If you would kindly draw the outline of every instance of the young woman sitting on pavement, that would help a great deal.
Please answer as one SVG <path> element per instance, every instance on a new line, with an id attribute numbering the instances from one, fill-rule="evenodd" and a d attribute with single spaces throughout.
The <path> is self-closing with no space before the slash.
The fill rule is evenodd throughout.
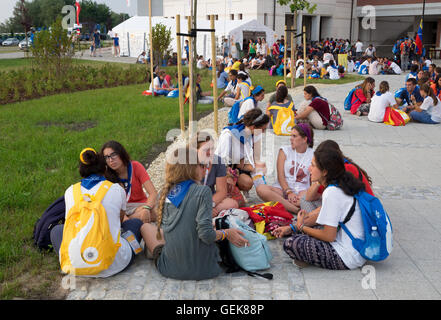
<path id="1" fill-rule="evenodd" d="M 372 98 L 368 118 L 369 121 L 381 123 L 384 122 L 384 118 L 387 107 L 398 108 L 398 104 L 397 104 L 393 94 L 389 90 L 389 85 L 387 81 L 382 81 L 379 86 L 379 90 Z"/>
<path id="2" fill-rule="evenodd" d="M 280 80 L 276 82 L 276 93 L 275 93 L 271 95 L 267 104 L 267 111 L 269 107 L 276 102 L 276 98 L 277 92 L 279 88 L 279 87 L 284 86 L 286 87 L 286 83 L 284 80 Z M 290 102 L 294 100 L 293 99 L 292 96 L 288 93 L 285 98 L 286 99 Z M 268 115 L 268 112 L 267 113 Z"/>
<path id="3" fill-rule="evenodd" d="M 277 118 L 277 110 L 270 110 L 268 109 L 272 106 L 277 106 L 287 108 L 292 108 L 293 111 L 296 111 L 293 101 L 291 96 L 289 96 L 287 87 L 283 84 L 280 84 L 277 88 L 275 95 L 274 93 L 275 99 L 268 103 L 268 105 L 266 111 L 266 113 L 270 118 L 272 114 L 275 120 L 276 116 Z M 271 124 L 270 127 L 271 129 Z"/>
<path id="4" fill-rule="evenodd" d="M 424 98 L 423 102 L 419 107 L 415 104 L 409 109 L 412 110 L 409 114 L 410 118 L 414 121 L 423 123 L 428 124 L 439 124 L 441 121 L 441 101 L 435 95 L 432 89 L 429 85 L 425 83 L 420 88 L 420 95 Z"/>
<path id="5" fill-rule="evenodd" d="M 283 247 L 285 251 L 294 261 L 298 265 L 302 267 L 309 265 L 335 270 L 345 270 L 358 268 L 365 264 L 365 260 L 353 246 L 351 240 L 344 230 L 338 228 L 339 222 L 343 222 L 354 203 L 354 195 L 366 187 L 361 181 L 345 170 L 344 159 L 338 151 L 331 149 L 325 150 L 315 150 L 310 169 L 312 183 L 320 183 L 325 189 L 323 193 L 323 203 L 317 219 L 305 221 L 305 215 L 303 211 L 298 212 L 296 225 L 277 228 L 273 231 L 273 235 L 279 238 L 285 236 L 291 235 L 284 243 Z M 355 238 L 364 238 L 364 229 L 359 205 L 356 201 L 353 217 L 345 224 Z M 316 224 L 323 228 L 311 228 Z"/>
<path id="6" fill-rule="evenodd" d="M 116 141 L 108 141 L 101 147 L 101 154 L 106 162 L 106 176 L 109 181 L 121 184 L 126 193 L 127 207 L 125 219 L 139 219 L 144 222 L 147 223 L 156 221 L 156 201 L 158 194 L 146 170 L 142 164 L 137 161 L 131 161 L 130 156 L 122 145 Z M 147 192 L 148 196 L 145 193 L 143 189 Z"/>
<path id="7" fill-rule="evenodd" d="M 159 272 L 165 277 L 181 280 L 201 280 L 214 278 L 219 275 L 222 271 L 218 263 L 220 259 L 216 241 L 226 239 L 239 248 L 249 244 L 247 240 L 242 237 L 243 233 L 236 229 L 215 230 L 212 224 L 212 194 L 209 187 L 201 185 L 200 181 L 204 179 L 205 171 L 205 165 L 200 163 L 190 164 L 187 159 L 197 159 L 197 150 L 186 147 L 177 149 L 168 155 L 165 171 L 165 184 L 161 192 L 159 203 L 157 226 L 150 224 L 144 224 L 141 230 L 150 236 L 146 240 L 146 252 L 151 255 Z"/>
<path id="8" fill-rule="evenodd" d="M 131 230 L 139 244 L 142 238 L 146 239 L 146 234 L 141 232 L 142 221 L 138 219 L 123 220 L 126 208 L 126 195 L 123 188 L 119 184 L 115 183 L 110 186 L 101 203 L 106 213 L 109 230 L 115 244 L 119 241 L 121 245 L 118 249 L 111 265 L 106 269 L 92 276 L 102 278 L 111 276 L 123 271 L 131 265 L 134 260 L 135 255 L 128 241 L 119 235 Z M 104 175 L 106 167 L 103 157 L 91 148 L 86 148 L 80 153 L 79 173 L 82 178 L 81 183 L 80 190 L 83 195 L 97 196 L 101 186 L 107 181 Z M 63 237 L 64 225 L 56 225 L 51 231 L 50 238 L 55 252 L 59 255 L 62 244 Z M 71 185 L 65 192 L 66 211 L 66 219 L 71 209 L 75 204 L 75 185 Z M 67 243 L 70 249 L 74 253 L 82 250 Z"/>
<path id="9" fill-rule="evenodd" d="M 325 130 L 327 124 L 330 119 L 330 109 L 327 100 L 320 96 L 320 95 L 315 87 L 311 85 L 304 87 L 304 95 L 305 101 L 301 104 L 299 108 L 296 116 L 296 120 L 308 120 L 314 129 Z"/>
<path id="10" fill-rule="evenodd" d="M 239 208 L 237 201 L 227 197 L 227 168 L 222 162 L 219 156 L 214 155 L 214 141 L 212 137 L 208 132 L 200 131 L 195 135 L 193 140 L 190 142 L 190 146 L 197 149 L 199 162 L 204 165 L 204 179 L 200 181 L 201 184 L 209 187 L 212 193 L 212 214 L 214 218 L 223 210 L 233 208 Z"/>
<path id="11" fill-rule="evenodd" d="M 371 99 L 375 93 L 374 89 L 375 87 L 375 80 L 371 77 L 367 77 L 360 86 L 357 86 L 352 98 L 351 104 L 351 108 L 350 110 L 351 114 L 356 114 L 357 116 L 368 115 L 370 108 Z"/>
<path id="12" fill-rule="evenodd" d="M 239 176 L 237 182 L 238 188 L 242 191 L 249 191 L 254 185 L 251 175 L 256 172 L 256 165 L 259 159 L 261 148 L 261 134 L 267 129 L 269 122 L 269 117 L 258 108 L 254 108 L 246 113 L 238 123 L 232 126 L 225 127 L 220 134 L 215 154 L 221 158 L 223 163 L 239 171 Z"/>
<path id="13" fill-rule="evenodd" d="M 277 161 L 277 177 L 278 181 L 272 186 L 264 184 L 257 186 L 256 190 L 259 197 L 265 201 L 278 201 L 289 211 L 296 214 L 300 208 L 300 199 L 305 193 L 310 186 L 310 176 L 308 171 L 313 155 L 313 137 L 314 139 L 313 129 L 306 123 L 300 123 L 293 128 L 290 139 L 291 144 L 286 146 L 282 146 L 279 151 Z"/>
<path id="14" fill-rule="evenodd" d="M 344 160 L 344 165 L 346 171 L 351 173 L 365 184 L 365 191 L 370 194 L 374 196 L 371 185 L 372 185 L 372 181 L 368 173 L 351 159 L 343 154 L 339 146 L 335 141 L 331 140 L 324 140 L 317 148 L 318 151 L 331 149 L 336 151 L 341 154 Z M 324 190 L 323 186 L 316 182 L 311 184 L 310 188 L 306 191 L 305 195 L 300 200 L 300 207 L 304 212 L 309 214 L 308 217 L 314 220 L 318 215 L 319 211 L 322 204 L 322 194 Z"/>

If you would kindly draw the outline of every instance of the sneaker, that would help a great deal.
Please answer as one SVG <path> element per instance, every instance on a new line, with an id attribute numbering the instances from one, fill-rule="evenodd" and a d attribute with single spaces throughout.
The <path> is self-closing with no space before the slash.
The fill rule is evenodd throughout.
<path id="1" fill-rule="evenodd" d="M 360 117 L 362 114 L 360 111 L 358 111 L 354 114 Z"/>
<path id="2" fill-rule="evenodd" d="M 293 264 L 297 265 L 300 268 L 304 268 L 310 265 L 305 262 L 298 260 L 294 259 L 293 262 Z"/>

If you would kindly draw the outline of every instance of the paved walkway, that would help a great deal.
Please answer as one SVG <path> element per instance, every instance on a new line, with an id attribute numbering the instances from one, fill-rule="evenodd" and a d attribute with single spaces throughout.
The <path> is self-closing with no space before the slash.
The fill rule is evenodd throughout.
<path id="1" fill-rule="evenodd" d="M 347 93 L 355 84 L 320 86 L 319 92 L 326 97 L 342 112 L 344 119 L 344 128 L 338 132 L 315 131 L 315 145 L 326 139 L 333 139 L 339 143 L 343 151 L 367 171 L 373 179 L 373 187 L 391 218 L 394 230 L 394 248 L 390 257 L 381 263 L 368 263 L 370 267 L 348 271 L 329 271 L 313 267 L 299 269 L 283 251 L 281 239 L 269 241 L 274 258 L 269 271 L 275 275 L 272 281 L 250 277 L 243 273 L 223 274 L 213 280 L 199 281 L 179 281 L 162 277 L 155 268 L 152 261 L 139 254 L 133 265 L 126 271 L 108 279 L 76 279 L 76 289 L 69 292 L 67 299 L 136 299 L 157 300 L 182 299 L 186 300 L 255 299 L 297 300 L 302 299 L 441 299 L 441 215 L 439 209 L 441 205 L 441 126 L 410 123 L 404 127 L 395 127 L 369 122 L 365 117 L 359 118 L 351 115 L 343 110 L 343 101 Z M 289 143 L 288 138 L 268 135 L 264 151 L 269 169 L 274 168 L 278 147 Z M 392 91 L 404 86 L 404 75 L 398 76 L 375 76 L 377 89 L 381 80 L 388 80 Z M 297 106 L 303 99 L 301 87 L 291 91 Z M 267 178 L 270 184 L 276 178 L 273 171 Z M 251 192 L 251 201 L 257 201 L 255 193 Z"/>

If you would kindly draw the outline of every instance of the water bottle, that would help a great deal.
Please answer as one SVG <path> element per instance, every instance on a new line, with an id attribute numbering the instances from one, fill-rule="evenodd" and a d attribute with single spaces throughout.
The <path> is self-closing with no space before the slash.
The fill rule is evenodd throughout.
<path id="1" fill-rule="evenodd" d="M 366 248 L 365 253 L 366 257 L 372 259 L 380 255 L 380 237 L 376 226 L 374 226 L 372 227 L 371 236 L 371 242 L 368 248 Z"/>
<path id="2" fill-rule="evenodd" d="M 136 256 L 138 254 L 142 251 L 142 248 L 140 244 L 137 240 L 135 236 L 132 231 L 129 230 L 120 235 L 122 236 L 121 237 L 127 240 Z"/>

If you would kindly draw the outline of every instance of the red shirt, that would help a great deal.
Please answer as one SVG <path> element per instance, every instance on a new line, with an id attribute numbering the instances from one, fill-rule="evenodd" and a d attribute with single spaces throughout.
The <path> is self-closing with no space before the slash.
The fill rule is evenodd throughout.
<path id="1" fill-rule="evenodd" d="M 130 203 L 143 203 L 147 202 L 147 197 L 143 189 L 143 185 L 146 181 L 151 180 L 146 170 L 142 164 L 136 161 L 132 161 L 132 173 L 131 192 L 130 197 L 128 201 Z"/>
<path id="2" fill-rule="evenodd" d="M 345 162 L 345 167 L 346 171 L 352 173 L 356 179 L 359 179 L 359 172 L 356 166 L 352 164 L 346 163 Z M 364 174 L 361 172 L 363 178 L 362 179 L 362 180 L 365 185 L 365 191 L 370 194 L 370 195 L 375 196 L 372 190 L 371 186 L 368 181 Z M 323 193 L 324 189 L 325 188 L 321 185 L 318 190 L 318 193 L 321 194 Z"/>
<path id="3" fill-rule="evenodd" d="M 365 96 L 362 88 L 356 89 L 352 97 L 350 113 L 355 114 L 360 106 L 362 104 L 366 102 L 367 101 L 367 97 Z M 375 92 L 371 90 L 371 96 L 372 98 Z"/>

